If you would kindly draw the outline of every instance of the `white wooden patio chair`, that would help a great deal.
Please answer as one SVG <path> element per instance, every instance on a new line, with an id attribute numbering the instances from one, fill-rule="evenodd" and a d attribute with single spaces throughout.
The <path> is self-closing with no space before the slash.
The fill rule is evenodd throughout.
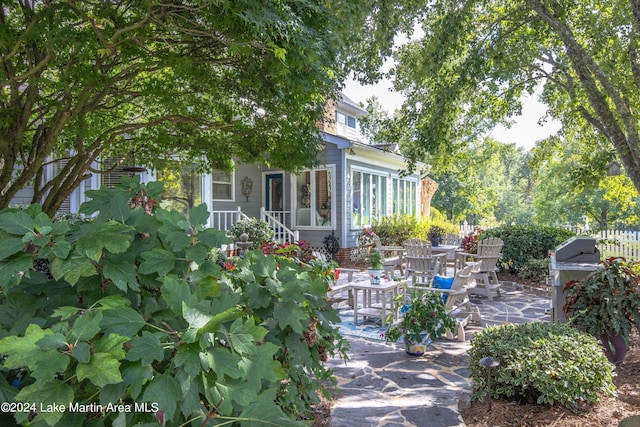
<path id="1" fill-rule="evenodd" d="M 403 244 L 405 251 L 405 280 L 412 276 L 414 284 L 428 285 L 435 274 L 446 274 L 446 253 L 436 254 L 432 253 L 431 244 L 429 241 L 421 239 L 408 239 Z"/>
<path id="2" fill-rule="evenodd" d="M 479 264 L 479 271 L 475 273 L 476 283 L 475 290 L 482 290 L 489 300 L 493 300 L 493 290 L 499 297 L 501 284 L 498 280 L 496 273 L 498 259 L 502 256 L 501 251 L 504 244 L 503 240 L 495 237 L 491 237 L 478 242 L 477 249 L 477 254 L 461 253 L 463 257 L 470 257 Z"/>
<path id="3" fill-rule="evenodd" d="M 400 276 L 404 275 L 403 269 L 404 259 L 403 254 L 405 249 L 401 246 L 384 246 L 381 241 L 378 235 L 374 233 L 371 234 L 375 244 L 375 249 L 383 255 L 383 270 L 390 275 L 395 276 L 395 271 L 397 268 L 400 272 Z"/>

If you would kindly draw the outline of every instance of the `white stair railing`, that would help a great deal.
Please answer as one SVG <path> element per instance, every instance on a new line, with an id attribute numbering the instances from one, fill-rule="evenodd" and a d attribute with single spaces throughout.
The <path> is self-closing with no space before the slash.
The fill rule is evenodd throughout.
<path id="1" fill-rule="evenodd" d="M 242 212 L 240 206 L 236 210 L 220 211 L 211 211 L 211 216 L 210 220 L 212 228 L 219 230 L 226 231 L 230 229 L 234 224 L 243 219 L 250 219 L 247 215 Z"/>
<path id="2" fill-rule="evenodd" d="M 277 243 L 294 242 L 299 241 L 299 232 L 291 230 L 284 225 L 285 217 L 289 212 L 283 211 L 267 211 L 263 208 L 261 208 L 260 217 L 267 222 L 275 234 L 274 239 Z"/>

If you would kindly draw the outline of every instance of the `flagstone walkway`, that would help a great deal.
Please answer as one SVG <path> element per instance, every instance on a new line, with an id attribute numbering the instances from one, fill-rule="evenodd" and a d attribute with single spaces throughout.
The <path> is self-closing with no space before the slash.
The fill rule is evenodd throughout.
<path id="1" fill-rule="evenodd" d="M 448 340 L 443 337 L 432 343 L 424 357 L 415 357 L 407 355 L 401 345 L 381 342 L 353 336 L 345 336 L 351 344 L 350 359 L 346 364 L 338 359 L 329 360 L 328 364 L 334 369 L 339 382 L 338 387 L 340 391 L 332 411 L 331 427 L 409 426 L 430 427 L 465 426 L 459 411 L 459 405 L 469 405 L 470 388 L 467 353 L 472 335 L 486 326 L 507 323 L 522 323 L 532 321 L 550 321 L 550 300 L 548 296 L 536 293 L 513 284 L 505 283 L 502 288 L 502 296 L 491 301 L 474 295 L 470 301 L 481 309 L 482 325 L 471 325 L 467 326 L 466 342 Z"/>

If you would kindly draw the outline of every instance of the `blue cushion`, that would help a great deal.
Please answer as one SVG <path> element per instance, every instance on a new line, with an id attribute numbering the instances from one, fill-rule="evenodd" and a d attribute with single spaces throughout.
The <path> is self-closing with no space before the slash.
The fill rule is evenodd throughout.
<path id="1" fill-rule="evenodd" d="M 453 277 L 444 277 L 435 275 L 433 281 L 433 285 L 432 283 L 433 288 L 442 289 L 451 289 L 453 283 L 455 278 Z M 446 303 L 448 295 L 447 293 L 442 293 L 444 303 L 445 302 Z"/>

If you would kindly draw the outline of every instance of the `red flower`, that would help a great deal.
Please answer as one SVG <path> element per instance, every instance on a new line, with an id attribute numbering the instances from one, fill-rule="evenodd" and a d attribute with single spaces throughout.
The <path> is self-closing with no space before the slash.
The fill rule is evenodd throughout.
<path id="1" fill-rule="evenodd" d="M 236 265 L 233 265 L 235 264 L 229 262 L 225 262 L 223 265 L 224 268 L 229 271 L 235 271 L 236 269 Z"/>

